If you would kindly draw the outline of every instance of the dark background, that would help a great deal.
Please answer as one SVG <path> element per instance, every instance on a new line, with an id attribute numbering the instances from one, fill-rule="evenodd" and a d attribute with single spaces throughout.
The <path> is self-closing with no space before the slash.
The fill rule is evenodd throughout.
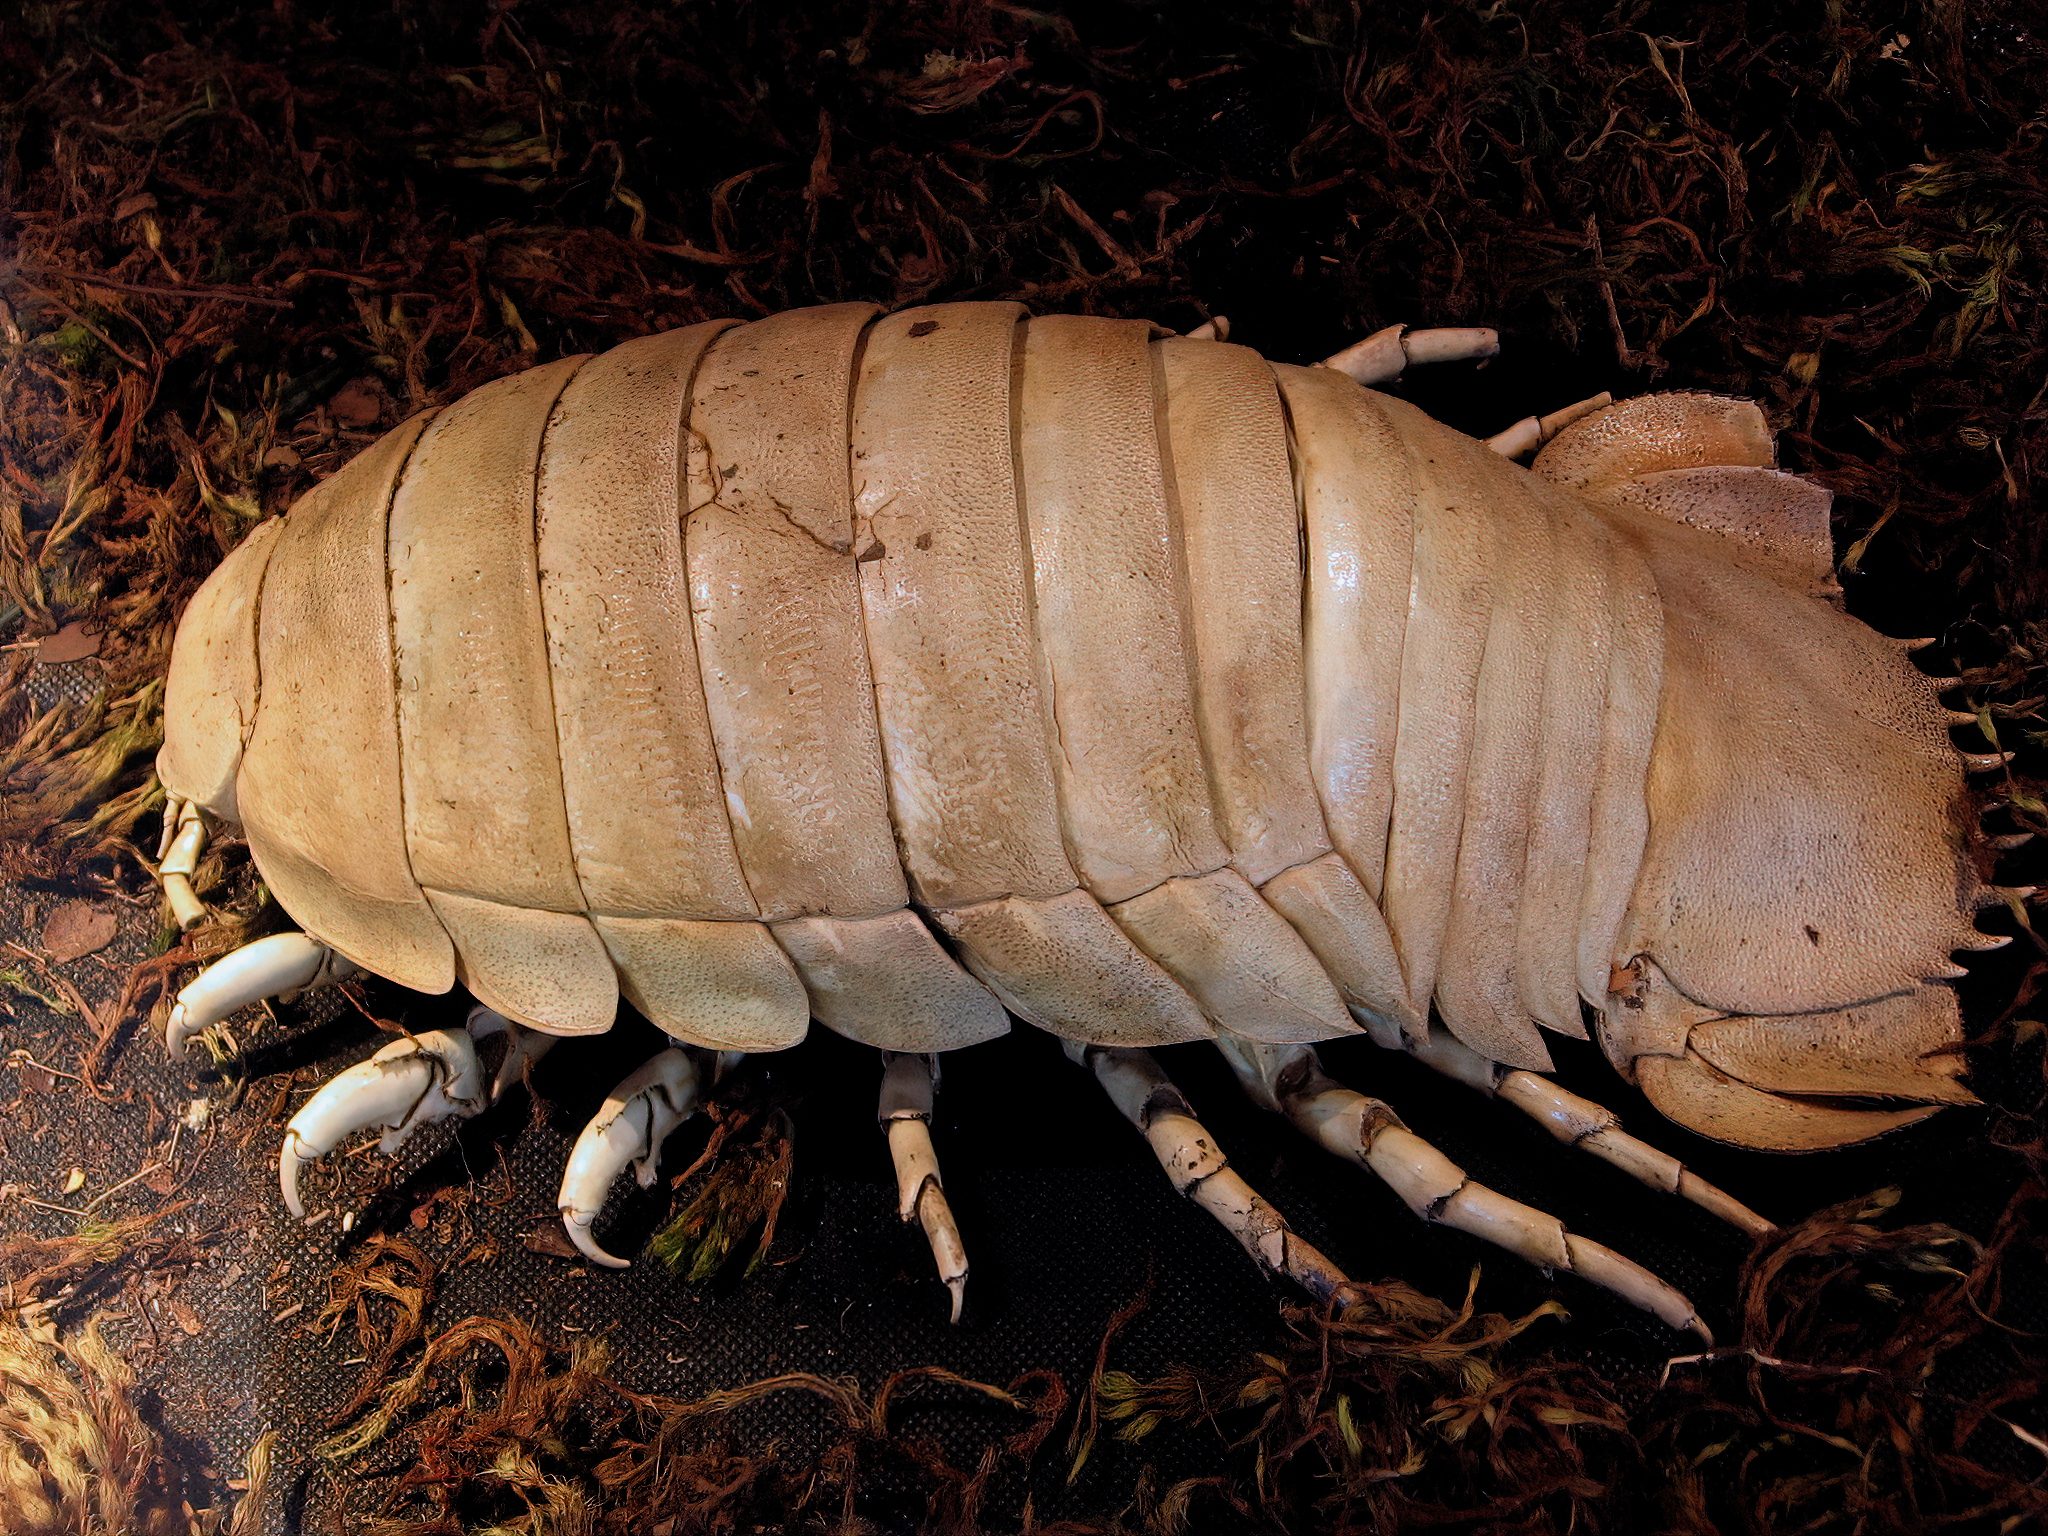
<path id="1" fill-rule="evenodd" d="M 870 1397 L 894 1371 L 935 1364 L 994 1384 L 1049 1370 L 1075 1399 L 1037 1452 L 1000 1449 L 976 1513 L 907 1441 L 969 1470 L 1017 1416 L 941 1387 L 854 1447 L 812 1400 L 782 1395 L 716 1420 L 731 1446 L 788 1474 L 685 1508 L 607 1490 L 616 1425 L 576 1408 L 547 1435 L 499 1426 L 610 1529 L 834 1525 L 1172 1524 L 1176 1481 L 1201 1477 L 1187 1519 L 1291 1528 L 1916 1529 L 2038 1517 L 2040 1413 L 2036 962 L 2023 910 L 1986 919 L 2022 936 L 1964 984 L 1976 1084 L 1994 1102 L 1860 1151 L 1793 1161 L 1727 1153 L 1665 1125 L 1587 1048 L 1559 1043 L 1560 1076 L 1770 1215 L 1787 1221 L 1890 1185 L 1898 1204 L 1826 1217 L 1750 1264 L 1740 1241 L 1408 1062 L 1345 1042 L 1328 1059 L 1484 1180 L 1550 1210 L 1687 1287 L 1721 1337 L 1791 1365 L 1661 1368 L 1692 1345 L 1602 1297 L 1432 1228 L 1247 1105 L 1203 1050 L 1165 1053 L 1241 1171 L 1348 1270 L 1458 1304 L 1478 1264 L 1477 1309 L 1517 1317 L 1555 1296 L 1570 1309 L 1462 1365 L 1383 1349 L 1289 1377 L 1301 1414 L 1276 1426 L 1232 1397 L 1255 1351 L 1313 1363 L 1322 1336 L 1166 1185 L 1132 1133 L 1047 1038 L 1024 1034 L 947 1060 L 937 1141 L 974 1263 L 967 1325 L 949 1330 L 920 1238 L 896 1225 L 868 1052 L 819 1037 L 769 1074 L 797 1124 L 793 1192 L 767 1265 L 694 1285 L 651 1262 L 599 1276 L 537 1251 L 569 1136 L 654 1039 L 643 1025 L 550 1058 L 531 1119 L 525 1098 L 385 1164 L 343 1159 L 354 1232 L 282 1221 L 272 1163 L 286 1099 L 367 1049 L 374 1030 L 338 998 L 280 1012 L 228 1078 L 165 1065 L 144 1020 L 174 966 L 129 971 L 168 942 L 132 846 L 153 850 L 155 696 L 174 615 L 221 551 L 401 417 L 515 367 L 695 319 L 827 300 L 998 297 L 1187 326 L 1216 313 L 1270 357 L 1307 362 L 1390 322 L 1498 325 L 1501 359 L 1410 376 L 1401 393 L 1480 434 L 1604 389 L 1715 388 L 1763 401 L 1788 464 L 1832 486 L 1850 606 L 1890 632 L 1939 636 L 1926 660 L 2022 759 L 1986 791 L 1992 831 L 2037 827 L 2043 334 L 2043 36 L 2023 8 L 1650 6 L 361 5 L 254 6 L 29 5 L 0 20 L 0 570 L 9 972 L 0 1141 L 6 1304 L 52 1299 L 66 1326 L 102 1315 L 195 1505 L 219 1500 L 262 1430 L 281 1431 L 265 1523 L 321 1531 L 374 1513 L 438 1530 L 528 1509 L 480 1464 L 440 1466 L 403 1427 L 356 1459 L 310 1455 L 364 1375 L 410 1369 L 419 1341 L 375 1361 L 390 1315 L 312 1328 L 339 1266 L 375 1265 L 380 1234 L 413 1242 L 433 1274 L 426 1337 L 476 1313 L 530 1322 L 553 1369 L 601 1338 L 617 1382 L 679 1400 L 795 1369 L 853 1378 Z M 1201 1411 L 1128 1445 L 1104 1432 L 1075 1480 L 1068 1437 L 1113 1313 L 1144 1297 L 1107 1359 L 1141 1381 L 1197 1367 Z M 76 898 L 120 915 L 120 940 L 69 964 L 48 959 L 48 920 Z M 690 1191 L 619 1199 L 603 1227 L 628 1252 Z M 207 870 L 225 910 L 270 924 L 233 849 Z M 450 1020 L 449 1006 L 371 989 L 363 1006 L 417 1028 Z M 1454 1434 L 1432 1412 L 1477 1392 L 1489 1411 Z M 42 643 L 89 619 L 95 657 Z M 215 1111 L 203 1131 L 172 1130 L 196 1093 Z M 473 1379 L 486 1410 L 505 1374 L 487 1358 Z M 671 1173 L 703 1144 L 699 1127 L 673 1143 Z"/>

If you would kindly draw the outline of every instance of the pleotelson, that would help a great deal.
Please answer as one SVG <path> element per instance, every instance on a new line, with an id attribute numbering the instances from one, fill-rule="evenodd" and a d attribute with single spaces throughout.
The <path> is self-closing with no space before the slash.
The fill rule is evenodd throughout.
<path id="1" fill-rule="evenodd" d="M 514 1019 L 560 1033 L 607 1028 L 621 996 L 678 1039 L 756 1051 L 797 1041 L 811 1020 L 894 1050 L 947 1050 L 1001 1033 L 1009 1012 L 1074 1039 L 1152 1045 L 1228 1031 L 1273 1042 L 1323 1039 L 1355 1028 L 1351 1013 L 1418 1029 L 1434 996 L 1506 1055 L 1542 1056 L 1533 1022 L 1577 1028 L 1573 981 L 1622 916 L 1595 856 L 1634 867 L 1655 644 L 1644 636 L 1647 573 L 1580 504 L 1531 489 L 1478 445 L 1327 371 L 1274 368 L 1241 347 L 1164 337 L 1142 322 L 1029 318 L 1013 304 L 948 304 L 887 316 L 854 304 L 688 328 L 503 379 L 396 431 L 304 499 L 264 548 L 257 677 L 222 686 L 225 716 L 255 704 L 237 789 L 255 856 L 302 926 L 370 969 L 428 991 L 457 979 Z"/>

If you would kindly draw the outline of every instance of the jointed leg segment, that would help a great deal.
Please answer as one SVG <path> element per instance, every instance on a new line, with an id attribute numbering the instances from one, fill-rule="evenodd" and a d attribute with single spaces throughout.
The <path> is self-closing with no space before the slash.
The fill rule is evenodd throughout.
<path id="1" fill-rule="evenodd" d="M 1495 329 L 1482 327 L 1449 327 L 1412 330 L 1403 324 L 1384 328 L 1328 357 L 1320 365 L 1346 374 L 1360 384 L 1373 386 L 1397 380 L 1408 366 L 1453 361 L 1483 360 L 1499 354 L 1499 338 Z"/>
<path id="2" fill-rule="evenodd" d="M 274 997 L 286 997 L 354 975 L 360 968 L 334 950 L 303 933 L 281 933 L 259 939 L 213 962 L 179 992 L 166 1024 L 166 1045 L 173 1058 L 183 1055 L 191 1039 L 251 1003 Z"/>
<path id="3" fill-rule="evenodd" d="M 1614 1111 L 1574 1093 L 1542 1075 L 1497 1063 L 1477 1054 L 1443 1030 L 1435 1030 L 1424 1040 L 1402 1035 L 1397 1047 L 1438 1071 L 1518 1109 L 1548 1129 L 1559 1140 L 1590 1153 L 1645 1184 L 1683 1198 L 1753 1238 L 1770 1234 L 1776 1225 L 1688 1168 L 1677 1158 L 1624 1131 Z"/>
<path id="4" fill-rule="evenodd" d="M 1486 445 L 1504 457 L 1518 459 L 1536 451 L 1572 423 L 1612 404 L 1612 395 L 1603 390 L 1596 395 L 1543 415 L 1526 417 L 1486 439 Z"/>
<path id="5" fill-rule="evenodd" d="M 900 1219 L 907 1223 L 915 1218 L 923 1228 L 941 1279 L 951 1295 L 951 1321 L 957 1323 L 961 1317 L 968 1266 L 964 1245 L 944 1190 L 930 1131 L 936 1076 L 936 1059 L 920 1055 L 883 1052 L 884 1069 L 877 1117 L 885 1132 L 898 1183 Z"/>
<path id="6" fill-rule="evenodd" d="M 1377 1175 L 1423 1220 L 1449 1226 L 1501 1246 L 1547 1270 L 1568 1270 L 1652 1313 L 1669 1326 L 1693 1331 L 1712 1342 L 1689 1299 L 1653 1274 L 1605 1246 L 1567 1230 L 1558 1219 L 1478 1183 L 1433 1146 L 1411 1133 L 1386 1104 L 1339 1085 L 1324 1074 L 1313 1050 L 1305 1046 L 1263 1046 L 1223 1036 L 1218 1045 L 1248 1091 L 1263 1105 L 1284 1114 L 1317 1143 Z"/>
<path id="7" fill-rule="evenodd" d="M 1352 1282 L 1326 1255 L 1292 1231 L 1286 1219 L 1229 1167 L 1228 1159 L 1193 1114 L 1191 1106 L 1148 1051 L 1066 1043 L 1069 1056 L 1091 1070 L 1117 1108 L 1145 1138 L 1176 1190 L 1212 1214 L 1267 1273 L 1295 1282 L 1319 1302 L 1327 1303 L 1349 1292 Z"/>
<path id="8" fill-rule="evenodd" d="M 197 804 L 168 797 L 163 814 L 163 827 L 158 853 L 158 875 L 179 931 L 188 931 L 204 921 L 208 911 L 191 884 L 207 839 L 207 829 Z"/>
<path id="9" fill-rule="evenodd" d="M 506 1038 L 506 1045 L 491 1084 L 488 1101 L 495 1104 L 509 1088 L 523 1080 L 528 1070 L 552 1050 L 561 1037 L 520 1025 L 482 1004 L 471 1007 L 465 1026 L 472 1039 L 480 1042 L 500 1034 Z"/>

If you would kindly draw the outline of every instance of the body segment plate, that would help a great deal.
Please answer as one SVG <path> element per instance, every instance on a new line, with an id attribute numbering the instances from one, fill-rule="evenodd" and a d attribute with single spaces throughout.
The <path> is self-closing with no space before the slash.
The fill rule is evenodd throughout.
<path id="1" fill-rule="evenodd" d="M 462 978 L 480 999 L 520 1022 L 555 1032 L 584 1033 L 609 1028 L 618 1002 L 617 980 L 602 943 L 583 912 L 564 801 L 535 550 L 535 486 L 545 427 L 562 388 L 583 360 L 574 358 L 486 384 L 437 417 L 422 434 L 392 504 L 389 543 L 406 837 L 414 872 L 455 944 Z"/>
<path id="2" fill-rule="evenodd" d="M 1023 310 L 1008 304 L 950 304 L 906 311 L 876 323 L 865 350 L 853 421 L 852 454 L 861 597 L 894 818 L 910 880 L 919 900 L 936 909 L 1010 897 L 1053 898 L 1077 885 L 1064 846 L 1048 745 L 1049 723 L 1034 653 L 1027 558 L 1014 478 L 1012 360 Z"/>
<path id="3" fill-rule="evenodd" d="M 854 560 L 847 455 L 850 391 L 859 339 L 874 311 L 859 305 L 789 312 L 727 332 L 698 368 L 691 418 L 685 544 L 695 636 L 730 819 L 748 885 L 765 919 L 804 915 L 875 916 L 903 907 L 909 898 L 891 827 Z"/>
<path id="4" fill-rule="evenodd" d="M 1020 458 L 1036 624 L 1056 742 L 1053 760 L 1069 848 L 1083 883 L 1104 903 L 1128 899 L 1172 877 L 1208 873 L 1230 857 L 1218 833 L 1195 720 L 1181 551 L 1161 465 L 1149 325 L 1057 316 L 1027 323 L 1022 360 Z"/>
<path id="5" fill-rule="evenodd" d="M 395 484 L 427 421 L 422 416 L 400 426 L 307 494 L 283 522 L 262 602 L 263 702 L 240 771 L 241 813 L 251 848 L 278 898 L 304 929 L 365 967 L 414 990 L 443 993 L 455 980 L 454 948 L 414 877 L 406 844 L 386 554 L 388 518 Z M 350 656 L 352 665 L 334 666 L 336 656 Z"/>
<path id="6" fill-rule="evenodd" d="M 713 322 L 627 343 L 584 364 L 557 401 L 540 464 L 537 515 L 538 564 L 564 791 L 579 884 L 591 912 L 696 919 L 752 918 L 756 910 L 734 847 L 690 622 L 681 530 L 684 419 L 698 361 L 726 323 Z"/>

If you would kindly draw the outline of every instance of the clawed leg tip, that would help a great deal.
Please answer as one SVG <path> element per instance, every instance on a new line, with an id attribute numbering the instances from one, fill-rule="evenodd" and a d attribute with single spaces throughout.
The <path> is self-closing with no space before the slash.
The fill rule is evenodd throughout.
<path id="1" fill-rule="evenodd" d="M 608 1269 L 621 1270 L 631 1267 L 631 1261 L 612 1254 L 597 1243 L 592 1234 L 595 1212 L 586 1217 L 565 1209 L 562 1214 L 565 1231 L 574 1247 L 588 1260 Z"/>
<path id="2" fill-rule="evenodd" d="M 166 1030 L 166 1045 L 173 1056 L 182 1055 L 184 1042 L 246 1006 L 267 998 L 291 996 L 309 987 L 329 983 L 357 971 L 353 963 L 305 933 L 281 933 L 259 939 L 212 962 L 178 992 Z"/>
<path id="3" fill-rule="evenodd" d="M 663 1142 L 696 1110 L 699 1082 L 698 1068 L 685 1051 L 672 1047 L 659 1052 L 620 1082 L 579 1135 L 564 1171 L 557 1201 L 569 1239 L 584 1257 L 605 1268 L 630 1268 L 629 1262 L 602 1249 L 590 1231 L 616 1179 L 632 1169 L 641 1188 L 653 1187 Z"/>
<path id="4" fill-rule="evenodd" d="M 950 1294 L 950 1324 L 958 1325 L 962 1316 L 968 1267 L 966 1251 L 942 1184 L 929 1124 L 934 1101 L 935 1067 L 932 1059 L 918 1054 L 883 1052 L 884 1070 L 877 1112 L 898 1181 L 898 1215 L 906 1223 L 916 1219 L 923 1228 L 939 1277 Z"/>
<path id="5" fill-rule="evenodd" d="M 279 1182 L 282 1202 L 293 1219 L 304 1222 L 306 1213 L 299 1187 L 299 1177 L 304 1161 L 287 1142 L 280 1155 Z"/>
<path id="6" fill-rule="evenodd" d="M 479 1073 L 472 1042 L 460 1032 L 430 1031 L 396 1040 L 325 1082 L 298 1110 L 287 1125 L 279 1156 L 279 1184 L 284 1203 L 294 1217 L 304 1219 L 298 1184 L 303 1167 L 323 1157 L 360 1131 L 383 1126 L 380 1144 L 387 1155 L 393 1155 L 419 1125 L 446 1118 L 471 1116 L 482 1106 Z"/>

